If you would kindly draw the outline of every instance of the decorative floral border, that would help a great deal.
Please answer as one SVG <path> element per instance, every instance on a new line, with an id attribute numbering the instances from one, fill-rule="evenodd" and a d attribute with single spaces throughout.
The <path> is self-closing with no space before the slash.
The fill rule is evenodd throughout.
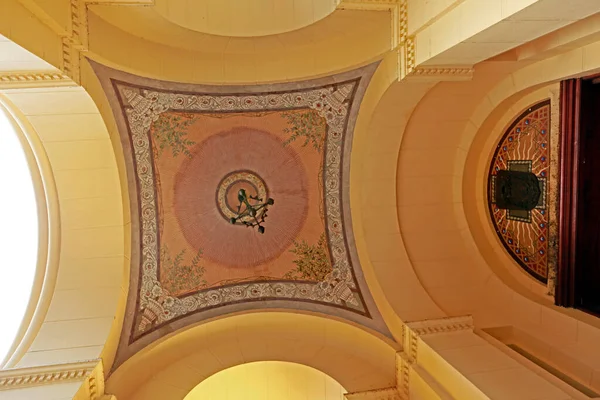
<path id="1" fill-rule="evenodd" d="M 134 322 L 132 340 L 136 340 L 161 325 L 194 312 L 238 302 L 269 299 L 301 300 L 323 303 L 350 310 L 368 316 L 367 311 L 355 279 L 345 238 L 342 214 L 342 161 L 344 137 L 354 93 L 360 80 L 357 79 L 312 89 L 278 93 L 232 95 L 222 94 L 203 94 L 177 93 L 155 89 L 142 88 L 122 82 L 113 81 L 125 110 L 125 117 L 130 131 L 140 203 L 141 280 L 137 310 L 138 319 Z M 209 112 L 244 112 L 294 110 L 304 108 L 314 109 L 327 121 L 323 174 L 326 229 L 333 270 L 322 282 L 314 283 L 291 281 L 248 282 L 200 291 L 181 298 L 172 296 L 161 285 L 157 278 L 158 273 L 159 249 L 157 201 L 149 133 L 152 124 L 166 111 Z"/>

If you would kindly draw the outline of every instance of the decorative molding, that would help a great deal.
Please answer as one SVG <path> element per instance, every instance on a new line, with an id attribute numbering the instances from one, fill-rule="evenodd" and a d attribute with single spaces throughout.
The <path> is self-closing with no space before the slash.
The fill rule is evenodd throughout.
<path id="1" fill-rule="evenodd" d="M 349 393 L 345 394 L 346 400 L 401 400 L 402 398 L 396 387 L 389 387 L 391 388 L 377 389 L 368 391 L 360 392 Z"/>
<path id="2" fill-rule="evenodd" d="M 473 331 L 474 327 L 472 315 L 468 315 L 466 316 L 452 317 L 430 320 L 411 322 L 406 324 L 410 331 L 414 333 L 417 336 L 421 336 L 433 334 L 442 334 L 468 330 Z"/>
<path id="3" fill-rule="evenodd" d="M 99 360 L 92 372 L 87 377 L 73 398 L 73 400 L 116 400 L 116 397 L 105 393 L 105 378 L 103 364 L 101 360 Z"/>
<path id="4" fill-rule="evenodd" d="M 62 37 L 62 71 L 70 78 L 75 82 L 79 84 L 80 72 L 80 52 L 77 48 L 73 43 L 70 37 Z"/>
<path id="5" fill-rule="evenodd" d="M 0 391 L 19 389 L 28 387 L 70 382 L 83 382 L 94 370 L 98 364 L 98 360 L 83 362 L 36 367 L 15 369 L 9 369 L 0 371 Z"/>
<path id="6" fill-rule="evenodd" d="M 398 41 L 399 45 L 405 44 L 408 38 L 408 0 L 399 0 L 398 11 Z"/>
<path id="7" fill-rule="evenodd" d="M 33 87 L 40 87 L 65 86 L 74 85 L 74 82 L 66 75 L 58 71 L 40 71 L 22 72 L 8 72 L 0 73 L 0 88 L 5 89 L 10 88 Z"/>
<path id="8" fill-rule="evenodd" d="M 87 48 L 87 14 L 86 5 L 84 0 L 71 0 L 70 9 L 71 13 L 70 26 L 70 32 L 69 34 L 71 42 L 75 44 L 81 45 L 85 44 Z"/>
<path id="9" fill-rule="evenodd" d="M 418 366 L 418 355 L 419 337 L 422 336 L 436 334 L 444 334 L 462 331 L 473 331 L 474 327 L 472 316 L 451 317 L 431 320 L 417 321 L 407 323 L 402 325 L 402 341 L 403 351 L 396 353 L 396 368 L 397 390 L 405 399 L 409 399 L 410 387 L 410 371 Z"/>
<path id="10" fill-rule="evenodd" d="M 474 69 L 469 66 L 458 66 L 454 67 L 450 66 L 428 66 L 424 67 L 416 67 L 405 77 L 414 80 L 432 80 L 455 81 L 464 81 L 471 80 L 473 77 Z"/>
<path id="11" fill-rule="evenodd" d="M 415 360 L 411 361 L 408 356 L 405 352 L 398 352 L 396 355 L 396 370 L 397 390 L 405 399 L 409 399 L 410 383 L 410 369 L 414 366 Z"/>
<path id="12" fill-rule="evenodd" d="M 399 54 L 399 80 L 402 80 L 408 76 L 413 73 L 416 67 L 416 51 L 415 40 L 414 36 L 410 36 L 406 38 L 403 44 L 399 46 L 398 50 Z"/>
<path id="13" fill-rule="evenodd" d="M 347 10 L 377 11 L 384 11 L 391 10 L 397 7 L 398 3 L 406 0 L 341 0 L 338 5 L 336 9 Z"/>

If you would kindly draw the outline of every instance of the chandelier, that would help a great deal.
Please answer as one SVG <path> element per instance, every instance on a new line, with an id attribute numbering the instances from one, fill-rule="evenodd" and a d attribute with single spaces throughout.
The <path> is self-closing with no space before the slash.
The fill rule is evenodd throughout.
<path id="1" fill-rule="evenodd" d="M 275 200 L 269 197 L 265 202 L 257 196 L 248 196 L 245 189 L 239 189 L 237 197 L 240 203 L 237 209 L 236 217 L 230 217 L 230 224 L 239 224 L 244 225 L 247 227 L 258 227 L 257 229 L 259 233 L 264 234 L 265 230 L 264 226 L 262 226 L 267 216 L 268 206 L 273 205 Z"/>

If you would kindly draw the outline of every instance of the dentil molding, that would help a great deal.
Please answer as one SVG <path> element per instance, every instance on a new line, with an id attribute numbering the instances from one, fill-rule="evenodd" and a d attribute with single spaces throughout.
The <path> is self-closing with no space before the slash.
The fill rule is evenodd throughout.
<path id="1" fill-rule="evenodd" d="M 0 89 L 26 88 L 31 87 L 45 87 L 66 86 L 75 85 L 75 83 L 65 74 L 59 71 L 13 71 L 0 73 Z"/>
<path id="2" fill-rule="evenodd" d="M 19 389 L 30 387 L 60 383 L 78 382 L 82 382 L 91 374 L 98 364 L 98 360 L 84 362 L 25 368 L 0 370 L 0 391 Z"/>
<path id="3" fill-rule="evenodd" d="M 402 400 L 402 398 L 396 387 L 391 387 L 389 388 L 379 389 L 361 392 L 349 393 L 345 394 L 346 400 Z"/>

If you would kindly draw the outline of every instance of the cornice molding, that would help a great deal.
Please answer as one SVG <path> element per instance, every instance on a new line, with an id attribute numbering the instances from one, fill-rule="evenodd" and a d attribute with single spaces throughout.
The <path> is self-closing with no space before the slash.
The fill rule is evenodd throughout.
<path id="1" fill-rule="evenodd" d="M 473 79 L 474 69 L 470 66 L 428 66 L 426 67 L 413 67 L 410 72 L 406 77 L 407 79 L 416 80 L 432 80 L 455 81 L 464 81 Z"/>
<path id="2" fill-rule="evenodd" d="M 398 6 L 399 2 L 406 0 L 341 0 L 337 7 L 338 9 L 351 10 L 379 11 L 383 11 L 390 10 Z"/>
<path id="3" fill-rule="evenodd" d="M 43 366 L 37 367 L 14 369 L 0 370 L 0 391 L 4 391 L 51 384 L 73 382 L 82 382 L 91 374 L 98 364 L 98 360 L 84 362 Z"/>
<path id="4" fill-rule="evenodd" d="M 473 319 L 471 315 L 466 316 L 452 317 L 429 320 L 417 321 L 409 322 L 402 325 L 402 351 L 396 353 L 396 370 L 397 390 L 404 399 L 408 399 L 410 394 L 410 373 L 411 369 L 418 368 L 418 359 L 419 337 L 424 336 L 438 334 L 445 334 L 463 331 L 474 331 Z"/>
<path id="5" fill-rule="evenodd" d="M 437 319 L 420 321 L 410 322 L 406 324 L 407 328 L 417 336 L 421 336 L 433 334 L 448 333 L 467 330 L 473 331 L 474 327 L 472 315 L 468 315 L 466 316 L 452 317 Z"/>
<path id="6" fill-rule="evenodd" d="M 347 400 L 400 400 L 402 399 L 396 387 L 391 387 L 389 388 L 379 389 L 361 392 L 347 393 L 345 396 Z"/>
<path id="7" fill-rule="evenodd" d="M 69 86 L 70 85 L 74 85 L 74 82 L 65 74 L 59 71 L 12 71 L 10 72 L 4 72 L 0 73 L 0 88 L 5 89 L 10 88 L 33 87 Z"/>

